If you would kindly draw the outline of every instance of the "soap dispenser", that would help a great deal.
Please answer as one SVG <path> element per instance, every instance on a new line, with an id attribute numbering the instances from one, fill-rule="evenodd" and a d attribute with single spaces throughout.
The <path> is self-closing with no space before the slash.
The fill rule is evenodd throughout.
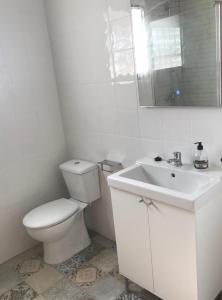
<path id="1" fill-rule="evenodd" d="M 194 154 L 194 167 L 197 169 L 207 169 L 208 167 L 208 158 L 207 153 L 204 148 L 202 142 L 198 142 L 194 144 L 198 145 L 197 146 L 197 148 Z"/>

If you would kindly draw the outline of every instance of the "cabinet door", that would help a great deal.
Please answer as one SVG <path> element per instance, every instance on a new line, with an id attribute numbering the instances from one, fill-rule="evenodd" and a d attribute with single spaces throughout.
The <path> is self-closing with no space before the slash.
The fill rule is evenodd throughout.
<path id="1" fill-rule="evenodd" d="M 150 206 L 148 210 L 150 225 L 150 233 L 152 253 L 154 288 L 155 292 L 165 300 L 197 300 L 196 254 L 195 239 L 195 221 L 194 214 L 190 212 L 157 202 L 154 202 L 154 205 Z"/>
<path id="2" fill-rule="evenodd" d="M 145 204 L 140 202 L 141 198 L 131 194 L 114 189 L 111 189 L 114 220 L 117 245 L 118 259 L 120 271 L 121 274 L 153 293 L 153 281 L 152 270 L 151 255 L 149 231 L 149 225 L 147 207 Z"/>

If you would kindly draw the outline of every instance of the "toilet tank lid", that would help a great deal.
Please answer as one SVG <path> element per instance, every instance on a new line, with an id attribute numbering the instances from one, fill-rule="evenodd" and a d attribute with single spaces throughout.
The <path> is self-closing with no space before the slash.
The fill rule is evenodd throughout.
<path id="1" fill-rule="evenodd" d="M 93 170 L 98 168 L 97 164 L 92 162 L 87 161 L 79 160 L 74 159 L 64 163 L 59 166 L 61 170 L 65 171 L 79 175 L 87 173 Z"/>

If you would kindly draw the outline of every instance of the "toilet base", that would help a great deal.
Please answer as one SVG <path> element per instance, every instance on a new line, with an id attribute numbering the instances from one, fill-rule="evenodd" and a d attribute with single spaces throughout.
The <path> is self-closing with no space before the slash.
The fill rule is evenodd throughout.
<path id="1" fill-rule="evenodd" d="M 69 230 L 63 238 L 57 241 L 49 242 L 43 242 L 44 252 L 44 261 L 49 264 L 57 264 L 62 263 L 89 246 L 91 243 L 85 223 L 84 218 L 83 211 L 80 211 L 75 217 L 72 225 Z"/>

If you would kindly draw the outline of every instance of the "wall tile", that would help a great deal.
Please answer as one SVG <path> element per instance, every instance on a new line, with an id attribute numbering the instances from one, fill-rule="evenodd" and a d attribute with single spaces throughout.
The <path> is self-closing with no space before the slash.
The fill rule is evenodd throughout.
<path id="1" fill-rule="evenodd" d="M 164 132 L 164 140 L 168 141 L 189 142 L 191 141 L 191 126 L 190 109 L 176 110 L 178 109 L 168 109 L 166 110 L 165 110 L 163 115 L 162 117 Z"/>
<path id="2" fill-rule="evenodd" d="M 140 141 L 136 138 L 128 137 L 113 135 L 105 135 L 103 139 L 103 143 L 104 143 L 103 147 L 105 147 L 106 151 L 106 158 L 109 159 L 120 162 L 122 163 L 124 167 L 129 166 L 129 165 L 134 163 L 140 156 L 141 158 L 141 150 L 139 142 Z"/>
<path id="3" fill-rule="evenodd" d="M 115 91 L 115 86 L 111 83 L 107 83 L 105 84 L 101 84 L 95 88 L 97 88 L 97 95 L 100 107 L 105 110 L 114 109 L 116 109 L 118 105 L 118 99 L 117 95 Z"/>
<path id="4" fill-rule="evenodd" d="M 153 140 L 157 140 L 164 139 L 164 135 L 163 118 L 164 112 L 163 110 L 155 109 L 146 109 L 144 110 L 140 110 L 139 113 L 140 128 L 141 132 L 141 137 L 144 138 Z"/>
<path id="5" fill-rule="evenodd" d="M 111 159 L 122 162 L 124 166 L 128 166 L 143 156 L 147 155 L 153 157 L 158 154 L 168 158 L 172 156 L 173 151 L 177 150 L 182 152 L 184 162 L 192 162 L 193 148 L 193 141 L 203 140 L 207 147 L 212 164 L 217 164 L 222 153 L 222 146 L 219 138 L 221 125 L 221 110 L 209 109 L 165 109 L 161 108 L 149 109 L 138 108 L 138 96 L 134 63 L 134 55 L 132 47 L 132 41 L 130 11 L 130 0 L 80 1 L 74 7 L 72 0 L 47 0 L 48 18 L 50 33 L 52 44 L 63 117 L 70 158 L 77 157 L 94 161 L 105 159 Z M 103 183 L 106 187 L 101 202 L 97 203 L 93 209 L 92 215 L 95 219 L 92 226 L 102 233 L 115 237 L 111 221 L 106 217 L 112 215 L 108 188 L 104 179 Z M 106 216 L 101 222 L 100 215 Z"/>
<path id="6" fill-rule="evenodd" d="M 163 157 L 164 153 L 164 145 L 162 140 L 154 140 L 144 139 L 140 139 L 141 155 L 141 157 L 145 157 L 147 156 L 153 158 L 159 156 Z"/>
<path id="7" fill-rule="evenodd" d="M 124 81 L 126 82 L 115 83 L 114 86 L 114 90 L 115 98 L 117 105 L 118 108 L 124 110 L 124 109 L 131 110 L 137 110 L 138 104 L 137 91 L 137 87 L 135 82 L 133 81 L 128 81 L 130 82 Z"/>
<path id="8" fill-rule="evenodd" d="M 26 212 L 44 202 L 66 195 L 66 191 L 58 169 L 58 164 L 67 158 L 65 142 L 54 73 L 43 2 L 42 0 L 36 1 L 21 0 L 21 1 L 9 0 L 0 2 L 0 103 L 1 107 L 0 114 L 0 197 L 0 239 L 4 241 L 1 248 L 0 259 L 0 264 L 4 261 L 33 245 L 34 241 L 29 238 L 22 224 L 22 220 Z"/>
<path id="9" fill-rule="evenodd" d="M 138 116 L 137 111 L 125 110 L 127 109 L 123 110 L 119 110 L 117 113 L 118 117 L 118 134 L 121 136 L 135 137 L 139 137 L 140 136 L 139 127 Z"/>
<path id="10" fill-rule="evenodd" d="M 101 126 L 102 127 L 101 129 L 103 133 L 108 134 L 117 134 L 118 132 L 118 117 L 117 110 L 115 109 L 105 109 L 101 111 L 101 117 L 102 121 Z"/>
<path id="11" fill-rule="evenodd" d="M 212 144 L 220 140 L 218 136 L 218 132 L 219 128 L 221 128 L 222 124 L 221 111 L 222 110 L 213 108 L 214 109 L 199 109 L 193 110 L 191 113 L 192 121 L 192 141 L 194 142 L 201 141 L 205 142 L 209 144 L 212 143 Z"/>

